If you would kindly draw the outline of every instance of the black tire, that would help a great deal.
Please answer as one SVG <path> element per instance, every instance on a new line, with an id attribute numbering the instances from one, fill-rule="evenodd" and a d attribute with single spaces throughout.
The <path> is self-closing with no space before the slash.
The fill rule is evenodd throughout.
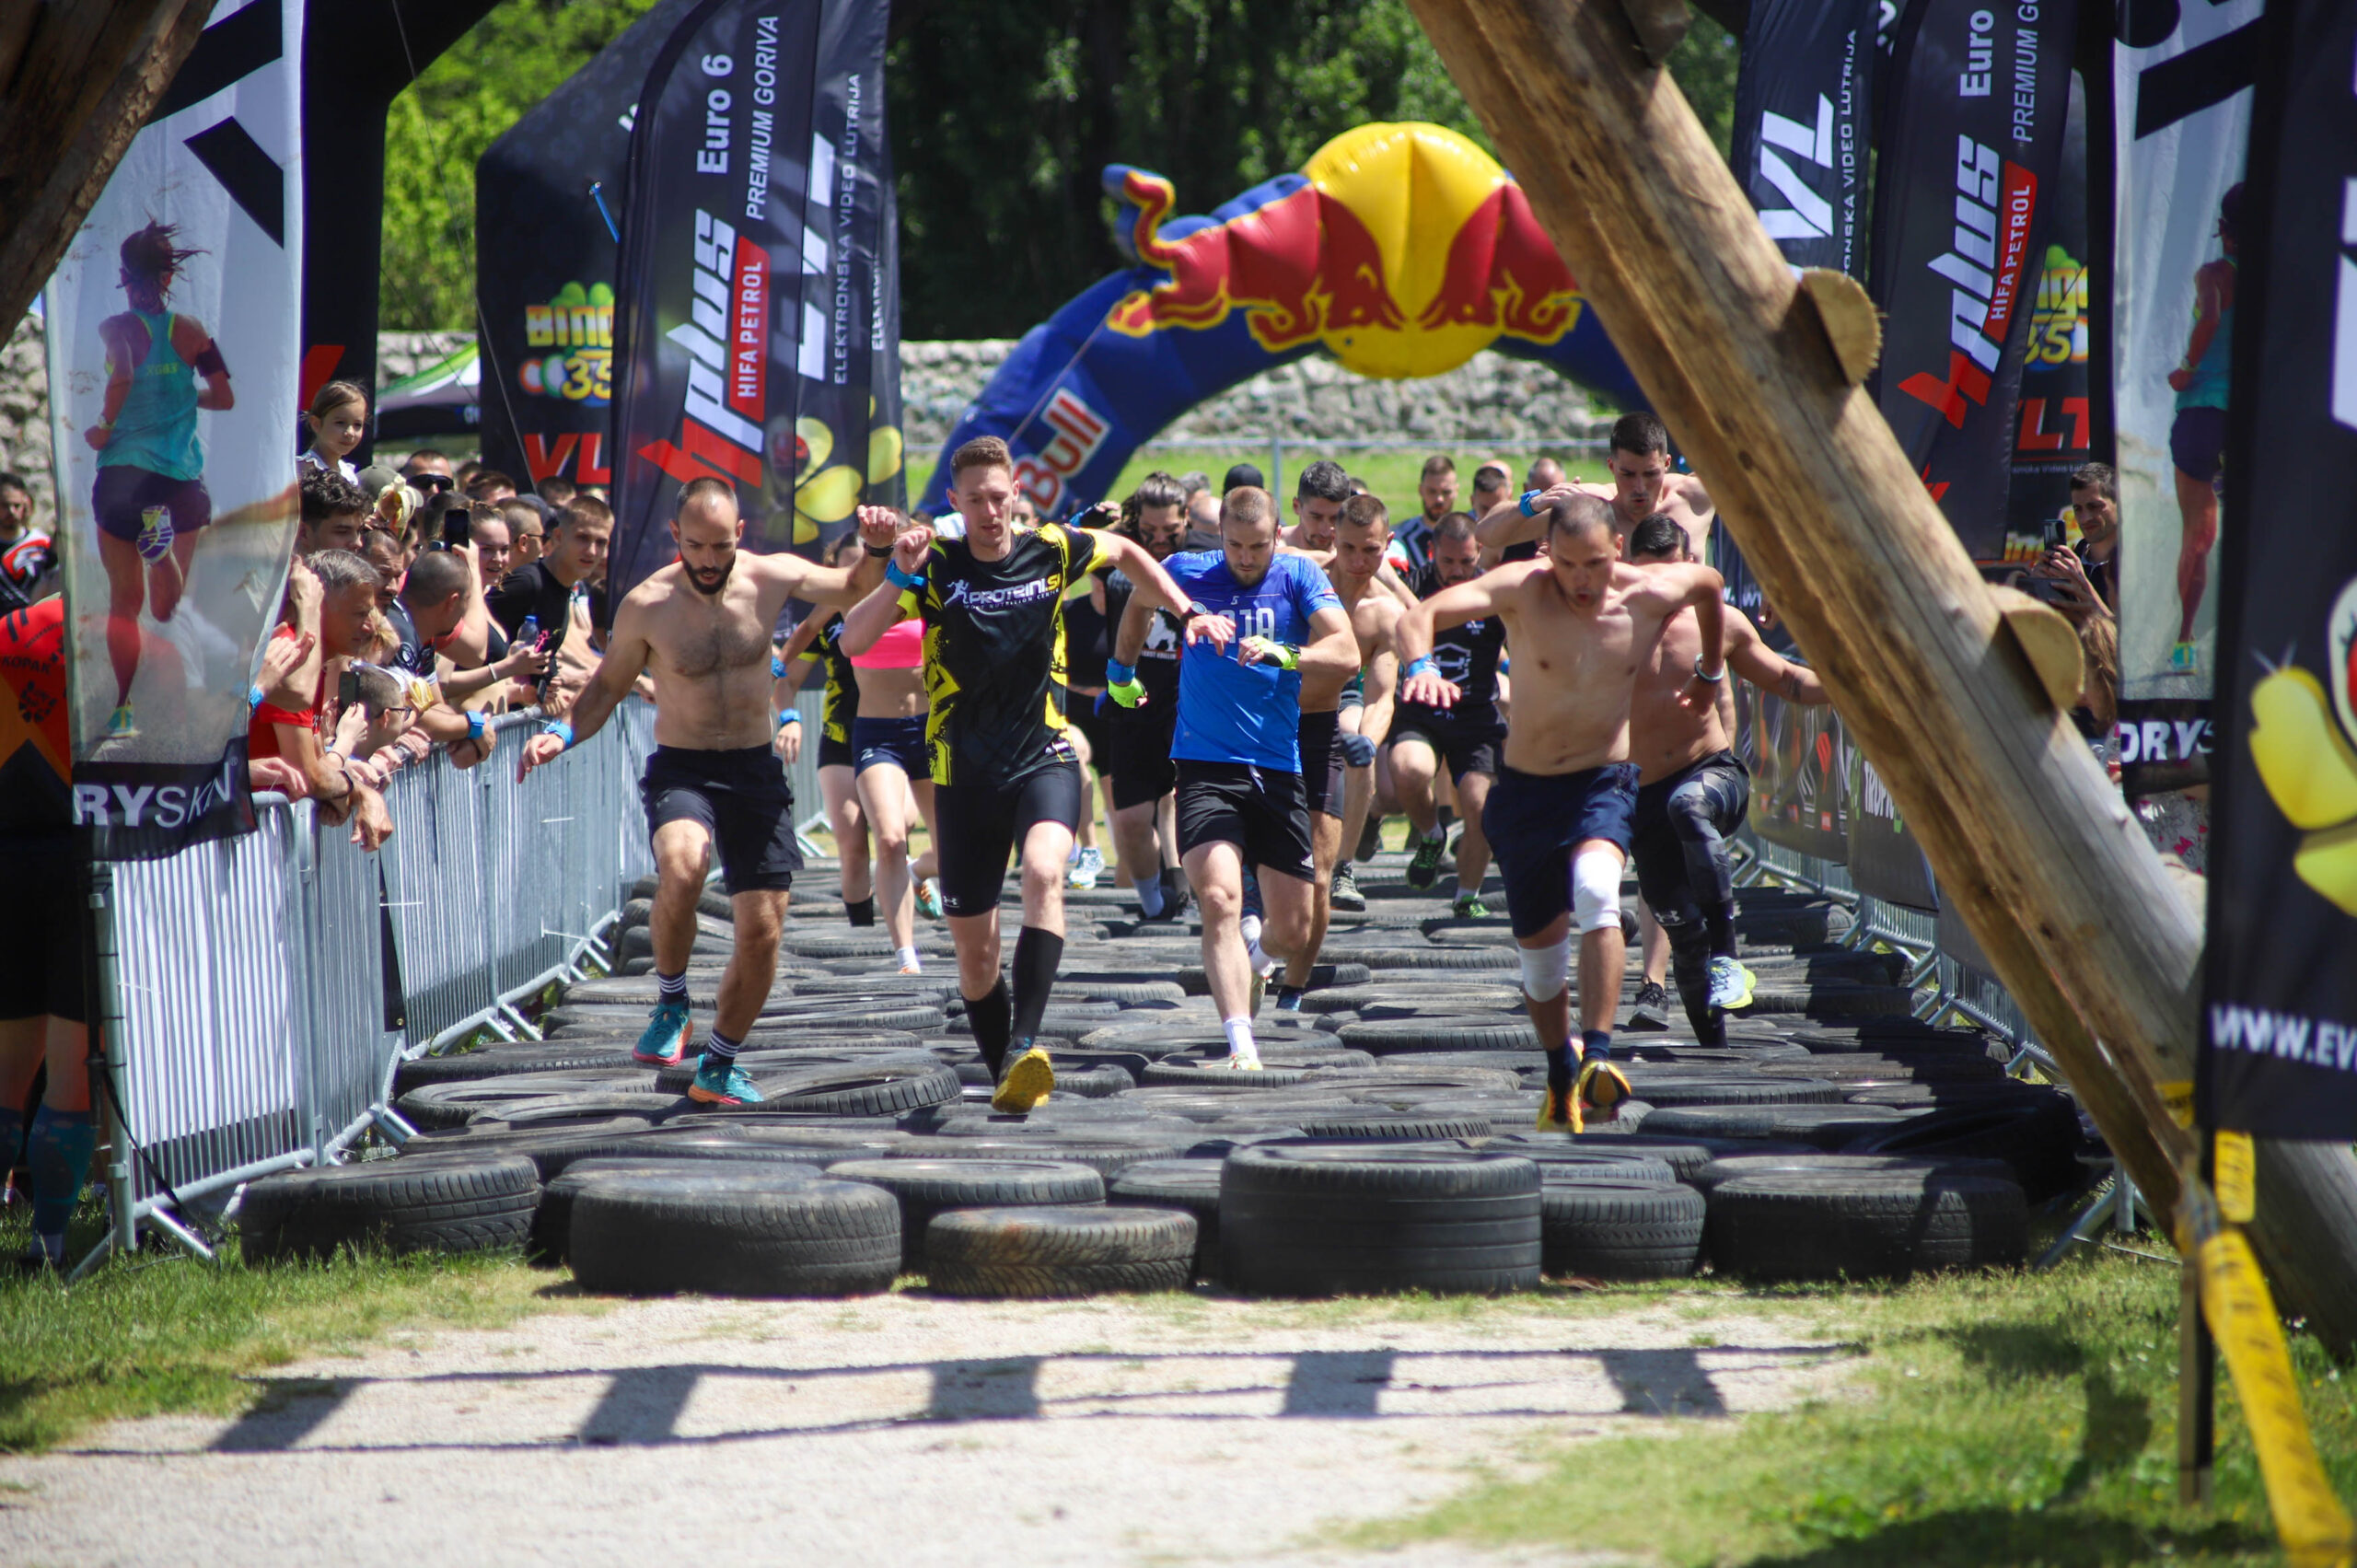
<path id="1" fill-rule="evenodd" d="M 1695 1272 L 1704 1235 L 1707 1207 L 1701 1192 L 1676 1183 L 1578 1182 L 1548 1179 L 1541 1190 L 1543 1266 L 1547 1273 L 1622 1281 L 1683 1278 Z"/>
<path id="2" fill-rule="evenodd" d="M 578 1160 L 544 1184 L 531 1224 L 525 1251 L 528 1261 L 543 1266 L 561 1266 L 568 1261 L 572 1213 L 575 1198 L 588 1185 L 603 1179 L 625 1185 L 644 1179 L 668 1178 L 680 1174 L 680 1166 L 670 1158 L 602 1156 Z M 816 1180 L 821 1176 L 821 1166 L 807 1162 L 774 1162 L 762 1165 L 761 1175 L 773 1180 Z"/>
<path id="3" fill-rule="evenodd" d="M 1082 1206 L 1103 1203 L 1108 1196 L 1105 1179 L 1091 1166 L 1042 1158 L 1016 1160 L 902 1159 L 846 1160 L 828 1167 L 830 1179 L 868 1182 L 893 1194 L 902 1212 L 902 1268 L 909 1272 L 924 1272 L 927 1226 L 936 1214 L 961 1209 L 1028 1206 Z"/>
<path id="4" fill-rule="evenodd" d="M 733 919 L 733 906 L 726 893 L 717 887 L 708 886 L 700 892 L 698 902 L 699 912 L 719 920 Z M 650 875 L 636 879 L 629 889 L 631 901 L 646 900 L 651 902 L 659 889 L 659 877 Z"/>
<path id="5" fill-rule="evenodd" d="M 446 1056 L 428 1056 L 402 1062 L 397 1069 L 392 1088 L 397 1098 L 416 1089 L 439 1084 L 478 1081 L 492 1077 L 552 1072 L 630 1070 L 634 1066 L 626 1047 L 604 1044 L 572 1044 L 561 1042 L 551 1044 L 490 1047 Z"/>
<path id="6" fill-rule="evenodd" d="M 888 1115 L 958 1100 L 962 1091 L 954 1069 L 935 1061 L 923 1063 L 848 1063 L 838 1067 L 791 1070 L 774 1074 L 761 1073 L 753 1074 L 766 1108 L 775 1113 L 850 1116 Z"/>
<path id="7" fill-rule="evenodd" d="M 1719 1183 L 1745 1176 L 1794 1172 L 1821 1172 L 1906 1170 L 1920 1171 L 1937 1170 L 1962 1175 L 1975 1175 L 2012 1180 L 2011 1168 L 2002 1161 L 1987 1159 L 1925 1159 L 1890 1156 L 1864 1156 L 1816 1153 L 1802 1155 L 1723 1155 L 1706 1163 L 1687 1179 L 1689 1183 L 1707 1196 Z"/>
<path id="8" fill-rule="evenodd" d="M 1141 1135 L 1132 1141 L 1107 1136 L 1060 1136 L 1045 1128 L 1023 1136 L 941 1138 L 914 1141 L 889 1157 L 954 1160 L 1037 1160 L 1086 1165 L 1109 1180 L 1120 1171 L 1147 1160 L 1178 1157 L 1191 1144 L 1172 1137 Z"/>
<path id="9" fill-rule="evenodd" d="M 792 1179 L 716 1165 L 630 1182 L 591 1182 L 575 1198 L 568 1245 L 575 1280 L 586 1291 L 630 1295 L 685 1292 L 752 1296 L 833 1296 L 882 1293 L 893 1283 L 900 1257 L 900 1209 L 890 1195 L 871 1185 L 825 1179 Z"/>
<path id="10" fill-rule="evenodd" d="M 1877 1131 L 1907 1113 L 1885 1108 L 1860 1107 L 1838 1104 L 1818 1106 L 1702 1106 L 1657 1110 L 1649 1121 L 1650 1129 L 1662 1135 L 1739 1139 L 1768 1139 L 1805 1145 L 1829 1152 L 1846 1147 L 1857 1138 Z"/>
<path id="11" fill-rule="evenodd" d="M 1495 1130 L 1489 1117 L 1460 1112 L 1422 1114 L 1389 1111 L 1373 1108 L 1354 1108 L 1349 1111 L 1317 1112 L 1298 1117 L 1297 1123 L 1308 1136 L 1320 1139 L 1415 1140 L 1480 1138 L 1490 1136 Z"/>
<path id="12" fill-rule="evenodd" d="M 420 1131 L 438 1130 L 465 1125 L 484 1109 L 528 1103 L 560 1096 L 599 1096 L 651 1091 L 654 1086 L 653 1074 L 643 1067 L 621 1070 L 585 1069 L 569 1072 L 521 1073 L 430 1084 L 401 1095 L 393 1108 Z"/>
<path id="13" fill-rule="evenodd" d="M 1364 963 L 1347 961 L 1329 961 L 1313 964 L 1306 991 L 1314 992 L 1345 986 L 1364 985 L 1371 973 Z M 1208 981 L 1201 964 L 1182 968 L 1178 973 L 1177 982 L 1188 996 L 1207 996 L 1210 993 Z"/>
<path id="14" fill-rule="evenodd" d="M 1538 1158 L 1543 1186 L 1562 1184 L 1574 1185 L 1646 1186 L 1676 1184 L 1679 1179 L 1668 1162 L 1643 1154 L 1628 1158 L 1613 1158 L 1585 1152 L 1576 1157 L 1559 1159 Z"/>
<path id="15" fill-rule="evenodd" d="M 1223 1161 L 1206 1157 L 1143 1162 L 1121 1172 L 1109 1185 L 1106 1202 L 1114 1206 L 1138 1206 L 1183 1210 L 1194 1215 L 1197 1223 L 1197 1238 L 1192 1268 L 1195 1279 L 1210 1283 L 1219 1278 L 1219 1203 Z"/>
<path id="16" fill-rule="evenodd" d="M 1520 1074 L 1493 1068 L 1469 1068 L 1455 1070 L 1394 1070 L 1387 1065 L 1372 1074 L 1361 1074 L 1333 1081 L 1336 1088 L 1361 1102 L 1392 1102 L 1403 1097 L 1490 1091 L 1506 1093 L 1520 1091 L 1525 1086 Z M 1544 1057 L 1538 1058 L 1543 1069 Z"/>
<path id="17" fill-rule="evenodd" d="M 1083 1049 L 1127 1051 L 1156 1058 L 1196 1047 L 1213 1046 L 1225 1049 L 1226 1037 L 1217 1020 L 1172 1015 L 1167 1022 L 1126 1021 L 1096 1028 L 1081 1035 L 1076 1042 Z M 1265 1045 L 1293 1040 L 1305 1043 L 1338 1044 L 1324 1016 L 1306 1014 L 1276 1014 L 1265 1009 L 1254 1021 L 1257 1040 Z M 1150 1021 L 1155 1015 L 1144 1015 Z"/>
<path id="18" fill-rule="evenodd" d="M 2002 1159 L 2011 1167 L 2029 1202 L 2039 1204 L 2078 1186 L 2084 1177 L 2075 1156 L 2082 1139 L 2074 1104 L 2060 1092 L 1924 1113 L 1851 1141 L 1844 1152 L 1934 1156 L 1977 1156 Z"/>
<path id="19" fill-rule="evenodd" d="M 395 1254 L 496 1250 L 524 1244 L 540 1191 L 533 1162 L 519 1156 L 484 1153 L 291 1170 L 259 1179 L 246 1187 L 239 1211 L 240 1250 L 248 1265 L 291 1260 L 324 1260 L 341 1249 L 381 1246 Z"/>
<path id="20" fill-rule="evenodd" d="M 1675 1109 L 1723 1107 L 1757 1107 L 1775 1105 L 1831 1105 L 1840 1103 L 1842 1097 L 1837 1086 L 1819 1080 L 1773 1080 L 1744 1076 L 1693 1078 L 1643 1075 L 1642 1083 L 1632 1076 L 1632 1086 L 1664 1114 Z"/>
<path id="21" fill-rule="evenodd" d="M 1349 956 L 1366 963 L 1372 972 L 1369 983 L 1384 983 L 1387 971 L 1395 976 L 1401 972 L 1412 973 L 1421 970 L 1517 972 L 1520 963 L 1510 942 L 1487 947 L 1461 947 L 1429 946 L 1353 948 Z"/>
<path id="22" fill-rule="evenodd" d="M 1820 1152 L 1803 1145 L 1756 1140 L 1679 1136 L 1666 1133 L 1640 1131 L 1612 1137 L 1609 1152 L 1628 1157 L 1656 1157 L 1669 1166 L 1680 1180 L 1690 1180 L 1692 1174 L 1713 1158 L 1732 1154 L 1812 1155 Z M 1574 1138 L 1560 1133 L 1533 1132 L 1497 1137 L 1485 1146 L 1487 1152 L 1542 1157 L 1544 1149 L 1551 1148 L 1588 1151 L 1594 1129 L 1588 1136 Z"/>
<path id="23" fill-rule="evenodd" d="M 1355 1022 L 1343 1025 L 1338 1032 L 1343 1044 L 1384 1057 L 1393 1051 L 1429 1051 L 1456 1049 L 1488 1051 L 1520 1049 L 1537 1052 L 1540 1046 L 1535 1028 L 1526 1020 L 1500 1015 L 1436 1016 Z"/>
<path id="24" fill-rule="evenodd" d="M 1521 1005 L 1521 993 L 1516 987 L 1434 982 L 1429 985 L 1369 982 L 1305 994 L 1303 1010 L 1321 1014 L 1360 1010 L 1389 1005 L 1431 1007 L 1459 1014 L 1517 1010 Z"/>
<path id="25" fill-rule="evenodd" d="M 1176 1088 L 1134 1090 L 1122 1098 L 1137 1100 L 1167 1114 L 1182 1117 L 1198 1124 L 1223 1123 L 1237 1118 L 1249 1118 L 1265 1123 L 1328 1110 L 1348 1110 L 1355 1104 L 1339 1095 L 1312 1090 L 1278 1090 L 1266 1093 L 1200 1091 Z"/>
<path id="26" fill-rule="evenodd" d="M 1900 1278 L 1933 1270 L 2020 1263 L 2026 1250 L 2027 1214 L 2021 1188 L 2014 1182 L 1935 1170 L 1761 1173 L 1721 1181 L 1709 1196 L 1708 1254 L 1718 1269 L 1749 1279 Z"/>
<path id="27" fill-rule="evenodd" d="M 747 1136 L 724 1119 L 696 1117 L 641 1129 L 601 1130 L 570 1136 L 536 1139 L 517 1149 L 533 1161 L 544 1184 L 586 1159 L 622 1158 L 639 1161 L 716 1161 L 762 1164 L 819 1163 L 847 1156 L 844 1149 L 821 1142 L 795 1144 Z"/>
<path id="28" fill-rule="evenodd" d="M 1130 1005 L 1152 1003 L 1181 1003 L 1190 993 L 1178 981 L 1132 979 L 1120 981 L 1079 979 L 1059 975 L 1051 993 L 1051 1001 L 1103 1002 Z"/>
<path id="29" fill-rule="evenodd" d="M 1424 1289 L 1449 1294 L 1492 1294 L 1536 1288 L 1542 1262 L 1538 1168 L 1529 1161 L 1506 1156 L 1424 1150 L 1323 1149 L 1261 1145 L 1238 1148 L 1224 1163 L 1221 1202 L 1222 1278 L 1233 1287 L 1253 1294 L 1308 1296 Z"/>
<path id="30" fill-rule="evenodd" d="M 940 1214 L 927 1231 L 928 1286 L 937 1294 L 952 1296 L 1030 1299 L 1184 1290 L 1192 1273 L 1198 1229 L 1192 1214 L 1180 1208 L 1101 1207 L 973 1209 Z"/>
<path id="31" fill-rule="evenodd" d="M 1208 1060 L 1185 1054 L 1176 1053 L 1148 1065 L 1139 1076 L 1137 1086 L 1187 1086 L 1200 1084 L 1207 1078 L 1230 1079 L 1243 1086 L 1271 1089 L 1295 1087 L 1307 1082 L 1328 1080 L 1341 1075 L 1329 1071 L 1265 1063 L 1260 1070 L 1248 1073 L 1230 1070 L 1224 1060 Z"/>

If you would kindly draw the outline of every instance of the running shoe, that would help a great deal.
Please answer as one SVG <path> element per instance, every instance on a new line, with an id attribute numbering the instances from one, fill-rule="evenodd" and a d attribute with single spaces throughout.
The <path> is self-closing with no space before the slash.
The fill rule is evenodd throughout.
<path id="1" fill-rule="evenodd" d="M 1352 858 L 1358 863 L 1369 862 L 1382 848 L 1383 819 L 1380 815 L 1370 811 Z"/>
<path id="2" fill-rule="evenodd" d="M 699 1103 L 732 1107 L 763 1103 L 764 1097 L 733 1057 L 723 1057 L 714 1052 L 706 1052 L 688 1092 L 690 1098 Z"/>
<path id="3" fill-rule="evenodd" d="M 1335 868 L 1330 883 L 1329 908 L 1349 912 L 1364 912 L 1367 906 L 1364 895 L 1356 883 L 1353 866 L 1346 863 Z"/>
<path id="4" fill-rule="evenodd" d="M 2169 668 L 2173 673 L 2197 673 L 2199 668 L 2199 648 L 2197 644 L 2190 642 L 2178 642 L 2173 645 L 2170 656 Z"/>
<path id="5" fill-rule="evenodd" d="M 1710 963 L 1709 1005 L 1719 1012 L 1738 1011 L 1752 1004 L 1756 976 L 1733 958 L 1713 957 Z"/>
<path id="6" fill-rule="evenodd" d="M 1405 880 L 1411 889 L 1426 889 L 1434 885 L 1446 849 L 1445 837 L 1419 837 L 1405 874 Z"/>
<path id="7" fill-rule="evenodd" d="M 658 1001 L 633 1053 L 634 1062 L 663 1066 L 674 1065 L 683 1059 L 692 1027 L 690 1006 L 685 1003 Z"/>
<path id="8" fill-rule="evenodd" d="M 1048 1098 L 1054 1086 L 1055 1077 L 1048 1051 L 1023 1040 L 1015 1043 L 1023 1049 L 1009 1051 L 1013 1058 L 991 1100 L 993 1110 L 1004 1114 L 1025 1114 Z"/>
<path id="9" fill-rule="evenodd" d="M 124 703 L 114 709 L 108 723 L 106 739 L 136 738 L 140 734 L 131 704 Z"/>
<path id="10" fill-rule="evenodd" d="M 1614 1063 L 1604 1058 L 1585 1061 L 1579 1071 L 1576 1085 L 1576 1098 L 1585 1110 L 1592 1110 L 1600 1121 L 1616 1120 L 1621 1103 L 1632 1097 L 1630 1082 Z"/>
<path id="11" fill-rule="evenodd" d="M 1247 1017 L 1257 1017 L 1265 993 L 1266 976 L 1261 970 L 1255 969 L 1252 973 L 1249 985 Z"/>
<path id="12" fill-rule="evenodd" d="M 1086 846 L 1076 850 L 1067 873 L 1066 887 L 1074 890 L 1088 890 L 1096 888 L 1106 867 L 1100 851 L 1093 846 Z"/>
<path id="13" fill-rule="evenodd" d="M 1584 1119 L 1579 1099 L 1569 1086 L 1559 1087 L 1550 1084 L 1544 1091 L 1536 1123 L 1536 1130 L 1576 1134 L 1584 1132 Z"/>
<path id="14" fill-rule="evenodd" d="M 914 896 L 915 906 L 919 914 L 929 920 L 938 920 L 944 918 L 937 878 L 925 878 L 918 882 Z"/>
<path id="15" fill-rule="evenodd" d="M 1625 1028 L 1643 1030 L 1665 1030 L 1669 1027 L 1668 998 L 1665 985 L 1649 980 L 1642 983 Z"/>
<path id="16" fill-rule="evenodd" d="M 1483 919 L 1489 917 L 1492 912 L 1477 891 L 1459 891 L 1452 905 L 1452 919 Z"/>
<path id="17" fill-rule="evenodd" d="M 1279 1013 L 1299 1014 L 1302 1010 L 1302 1000 L 1305 993 L 1304 989 L 1280 984 L 1274 1009 Z"/>
<path id="18" fill-rule="evenodd" d="M 1265 1069 L 1258 1052 L 1256 1043 L 1247 1042 L 1239 1049 L 1232 1044 L 1225 1064 L 1227 1069 L 1235 1071 L 1260 1072 Z"/>

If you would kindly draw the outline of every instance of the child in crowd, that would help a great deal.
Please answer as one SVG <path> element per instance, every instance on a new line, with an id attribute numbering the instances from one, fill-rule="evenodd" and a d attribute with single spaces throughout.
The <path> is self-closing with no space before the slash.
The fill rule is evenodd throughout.
<path id="1" fill-rule="evenodd" d="M 300 464 L 333 470 L 358 483 L 359 472 L 347 459 L 366 436 L 368 414 L 367 398 L 361 388 L 350 381 L 334 380 L 320 388 L 303 419 L 312 436 L 312 446 L 301 455 Z"/>

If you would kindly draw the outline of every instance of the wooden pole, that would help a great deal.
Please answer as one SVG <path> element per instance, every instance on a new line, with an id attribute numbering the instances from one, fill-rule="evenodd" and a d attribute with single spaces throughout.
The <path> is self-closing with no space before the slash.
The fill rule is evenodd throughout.
<path id="1" fill-rule="evenodd" d="M 1864 392 L 1833 345 L 1855 341 L 1857 322 L 1834 320 L 1840 291 L 1802 289 L 1674 83 L 1648 57 L 1628 16 L 1615 0 L 1411 0 L 1414 9 L 1641 385 L 1693 457 L 1753 570 L 1832 693 L 1845 724 L 1881 773 L 1960 913 L 2142 1192 L 2172 1209 L 2191 1140 L 2169 1117 L 2158 1083 L 2192 1077 L 2201 928 L 2084 743 L 2054 706 L 1991 596 Z M 2357 1233 L 2297 1228 L 2357 1212 L 2357 1164 L 2343 1148 L 2282 1169 L 2314 1190 L 2277 1202 L 2263 1190 L 2254 1231 L 2285 1304 L 2344 1353 L 2357 1345 Z"/>
<path id="2" fill-rule="evenodd" d="M 64 254 L 122 156 L 201 35 L 215 0 L 73 0 L 65 4 L 0 0 L 0 335 L 20 319 Z"/>

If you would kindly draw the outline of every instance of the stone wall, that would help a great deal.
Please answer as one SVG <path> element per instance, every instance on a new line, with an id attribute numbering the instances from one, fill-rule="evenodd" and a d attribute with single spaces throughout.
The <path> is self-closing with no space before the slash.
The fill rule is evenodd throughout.
<path id="1" fill-rule="evenodd" d="M 40 317 L 27 316 L 0 348 L 0 470 L 21 476 L 35 500 L 34 527 L 47 532 L 52 527 L 55 516 L 44 343 Z"/>

